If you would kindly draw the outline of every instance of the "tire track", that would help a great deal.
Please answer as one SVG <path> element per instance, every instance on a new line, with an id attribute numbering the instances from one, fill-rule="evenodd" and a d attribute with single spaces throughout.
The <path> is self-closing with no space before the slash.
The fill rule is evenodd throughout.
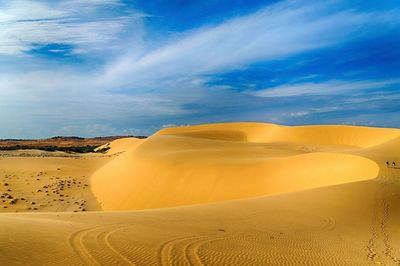
<path id="1" fill-rule="evenodd" d="M 225 236 L 216 237 L 216 235 L 212 235 L 214 236 L 204 236 L 204 239 L 203 239 L 189 243 L 184 251 L 187 258 L 191 265 L 204 265 L 200 257 L 198 252 L 200 248 L 206 244 L 207 244 L 218 241 L 229 240 L 227 239 L 237 237 L 233 235 L 229 236 L 223 235 Z"/>
<path id="2" fill-rule="evenodd" d="M 130 226 L 120 226 L 120 227 L 113 230 L 107 232 L 103 232 L 101 235 L 101 242 L 103 242 L 103 245 L 109 249 L 113 254 L 115 258 L 126 265 L 135 265 L 134 263 L 130 261 L 130 260 L 115 249 L 111 244 L 109 240 L 110 236 L 115 233 L 122 230 Z"/>
<path id="3" fill-rule="evenodd" d="M 97 226 L 89 228 L 86 228 L 75 232 L 70 235 L 69 240 L 70 246 L 72 247 L 76 254 L 78 254 L 81 259 L 88 265 L 100 265 L 97 261 L 92 255 L 86 247 L 83 242 L 84 237 L 89 233 L 98 229 L 99 228 L 104 227 L 103 225 L 101 226 Z"/>
<path id="4" fill-rule="evenodd" d="M 161 265 L 174 265 L 178 264 L 189 265 L 203 265 L 196 251 L 196 244 L 201 243 L 207 243 L 212 241 L 221 240 L 221 237 L 215 237 L 218 235 L 206 235 L 187 237 L 182 237 L 169 240 L 161 244 L 158 250 L 158 258 Z"/>
<path id="5" fill-rule="evenodd" d="M 123 255 L 116 249 L 112 246 L 109 239 L 111 235 L 130 226 L 126 225 L 116 224 L 109 224 L 107 225 L 102 225 L 83 229 L 75 232 L 70 235 L 69 240 L 70 245 L 73 249 L 85 263 L 87 265 L 103 265 L 102 261 L 106 259 L 108 261 L 112 260 L 114 265 L 116 261 L 120 265 L 134 265 L 128 258 Z M 87 244 L 84 243 L 84 240 L 89 238 L 89 237 L 93 238 L 98 246 L 96 250 L 96 255 L 91 252 Z M 108 230 L 106 229 L 111 228 L 116 226 L 118 227 L 114 229 Z"/>
<path id="6" fill-rule="evenodd" d="M 174 263 L 174 257 L 172 253 L 173 249 L 181 242 L 201 237 L 202 236 L 198 236 L 196 237 L 183 237 L 171 239 L 161 244 L 158 250 L 158 258 L 161 265 L 173 265 Z M 187 256 L 182 256 L 180 263 L 185 263 L 190 266 L 190 261 L 185 257 Z"/>

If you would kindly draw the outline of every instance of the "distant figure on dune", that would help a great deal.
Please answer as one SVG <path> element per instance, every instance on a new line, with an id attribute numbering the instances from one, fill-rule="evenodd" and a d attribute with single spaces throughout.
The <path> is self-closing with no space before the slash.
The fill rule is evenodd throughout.
<path id="1" fill-rule="evenodd" d="M 390 165 L 389 161 L 386 161 L 386 164 L 389 169 L 390 167 Z"/>
<path id="2" fill-rule="evenodd" d="M 393 166 L 391 167 L 396 168 L 396 164 L 393 160 L 392 165 Z"/>

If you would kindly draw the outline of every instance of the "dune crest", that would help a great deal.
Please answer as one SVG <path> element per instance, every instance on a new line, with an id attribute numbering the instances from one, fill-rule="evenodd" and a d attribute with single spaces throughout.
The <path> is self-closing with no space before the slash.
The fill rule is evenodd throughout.
<path id="1" fill-rule="evenodd" d="M 400 136 L 400 130 L 389 128 L 378 128 L 355 126 L 340 125 L 306 126 L 285 126 L 263 123 L 242 122 L 244 123 L 232 123 L 212 124 L 192 126 L 186 126 L 162 129 L 154 135 L 178 135 L 205 138 L 224 140 L 233 140 L 253 142 L 288 142 L 305 143 L 321 145 L 334 145 L 365 148 L 378 145 Z"/>
<path id="2" fill-rule="evenodd" d="M 138 145 L 143 142 L 143 139 L 135 138 L 136 137 L 131 137 L 129 138 L 124 138 L 118 139 L 106 144 L 99 147 L 95 150 L 100 150 L 109 149 L 105 152 L 109 155 L 112 155 L 121 153 L 133 148 L 134 148 Z"/>
<path id="3" fill-rule="evenodd" d="M 168 207 L 213 202 L 289 192 L 325 186 L 372 179 L 378 175 L 379 167 L 374 161 L 357 155 L 343 153 L 348 150 L 357 150 L 386 142 L 400 135 L 399 130 L 341 126 L 315 126 L 287 127 L 270 124 L 250 123 L 228 123 L 163 129 L 143 142 L 140 146 L 131 149 L 104 166 L 92 176 L 92 190 L 104 210 L 126 210 Z"/>

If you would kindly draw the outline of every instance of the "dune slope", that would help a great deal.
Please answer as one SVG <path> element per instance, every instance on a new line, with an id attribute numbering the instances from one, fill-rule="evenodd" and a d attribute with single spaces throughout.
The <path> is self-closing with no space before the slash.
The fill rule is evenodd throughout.
<path id="1" fill-rule="evenodd" d="M 400 135 L 399 130 L 337 126 L 286 127 L 268 124 L 246 123 L 229 123 L 165 129 L 146 140 L 139 146 L 118 157 L 97 171 L 92 179 L 92 188 L 94 193 L 104 210 L 126 210 L 168 207 L 213 202 L 265 195 L 270 195 L 324 186 L 370 179 L 377 177 L 379 169 L 375 162 L 361 156 L 343 153 L 344 151 L 355 150 L 379 144 Z"/>
<path id="2" fill-rule="evenodd" d="M 143 142 L 143 139 L 135 138 L 136 137 L 133 137 L 129 138 L 121 138 L 105 144 L 95 149 L 97 150 L 95 151 L 107 149 L 106 154 L 111 155 L 119 154 L 137 146 L 138 145 Z"/>

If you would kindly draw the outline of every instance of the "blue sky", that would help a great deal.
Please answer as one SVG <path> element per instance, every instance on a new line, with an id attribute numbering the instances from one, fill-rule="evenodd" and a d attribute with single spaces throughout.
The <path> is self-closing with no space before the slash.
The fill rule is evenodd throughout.
<path id="1" fill-rule="evenodd" d="M 388 127 L 400 127 L 400 4 L 396 0 L 378 1 L 342 1 L 338 0 L 318 1 L 301 1 L 214 0 L 206 1 L 172 0 L 139 1 L 107 0 L 62 0 L 58 1 L 0 0 L 0 138 L 38 138 L 60 135 L 94 136 L 103 135 L 148 135 L 165 126 L 236 121 L 257 121 L 290 125 L 311 124 L 347 124 Z"/>

